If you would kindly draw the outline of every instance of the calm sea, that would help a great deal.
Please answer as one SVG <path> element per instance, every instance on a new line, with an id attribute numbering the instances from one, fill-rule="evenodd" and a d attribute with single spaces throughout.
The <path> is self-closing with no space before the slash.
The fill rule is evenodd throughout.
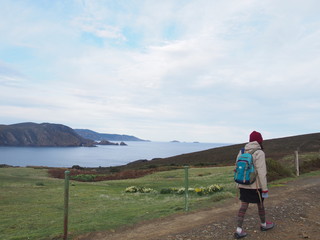
<path id="1" fill-rule="evenodd" d="M 16 166 L 36 166 L 59 167 L 71 167 L 74 165 L 79 165 L 82 167 L 106 167 L 123 165 L 133 161 L 145 159 L 150 160 L 154 158 L 160 158 L 169 157 L 181 154 L 194 152 L 227 145 L 228 144 L 210 143 L 195 143 L 173 142 L 126 142 L 127 146 L 111 146 L 85 147 L 0 147 L 0 164 L 4 164 Z"/>

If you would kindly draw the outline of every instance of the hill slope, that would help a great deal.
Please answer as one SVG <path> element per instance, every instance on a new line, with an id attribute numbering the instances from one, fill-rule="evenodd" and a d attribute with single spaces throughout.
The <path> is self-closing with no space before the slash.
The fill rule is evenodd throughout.
<path id="1" fill-rule="evenodd" d="M 139 161 L 130 163 L 127 165 L 131 168 L 138 168 L 142 166 L 162 166 L 177 165 L 181 166 L 186 165 L 227 165 L 234 164 L 236 156 L 239 151 L 244 145 L 246 143 L 239 144 L 215 148 L 197 152 L 179 155 L 166 158 L 160 158 L 154 159 L 150 161 Z M 265 153 L 267 158 L 271 158 L 275 160 L 279 160 L 285 156 L 292 155 L 293 157 L 294 151 L 299 150 L 300 153 L 315 152 L 320 152 L 320 133 L 314 133 L 312 134 L 308 134 L 275 139 L 265 140 L 263 143 Z"/>
<path id="2" fill-rule="evenodd" d="M 40 124 L 32 123 L 18 123 L 20 124 L 4 125 L 0 125 L 0 146 L 65 146 L 93 146 L 93 141 L 85 139 L 80 136 L 72 129 L 64 125 L 58 124 L 44 123 Z"/>

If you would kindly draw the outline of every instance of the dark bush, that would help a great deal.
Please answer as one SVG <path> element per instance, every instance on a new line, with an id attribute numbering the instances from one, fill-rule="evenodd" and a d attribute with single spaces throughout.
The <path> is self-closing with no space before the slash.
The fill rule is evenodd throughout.
<path id="1" fill-rule="evenodd" d="M 113 180 L 128 179 L 132 179 L 142 177 L 149 174 L 153 173 L 157 171 L 156 169 L 134 170 L 127 170 L 113 173 L 103 174 L 99 173 L 99 174 L 95 171 L 69 169 L 70 171 L 70 179 L 80 181 L 98 181 Z M 53 168 L 55 169 L 48 169 L 48 171 L 49 175 L 55 178 L 65 179 L 65 174 L 64 172 L 68 169 L 57 168 Z"/>
<path id="2" fill-rule="evenodd" d="M 153 168 L 157 168 L 159 166 L 155 165 L 149 165 L 148 167 L 149 169 Z"/>
<path id="3" fill-rule="evenodd" d="M 207 165 L 209 165 L 201 162 L 200 163 L 196 163 L 194 166 L 198 167 L 202 167 Z"/>
<path id="4" fill-rule="evenodd" d="M 320 159 L 319 157 L 315 159 L 307 160 L 303 161 L 303 162 L 300 166 L 300 171 L 301 173 L 305 173 L 316 170 L 320 169 Z"/>
<path id="5" fill-rule="evenodd" d="M 111 173 L 115 173 L 120 172 L 120 169 L 116 167 L 111 167 L 110 170 Z"/>
<path id="6" fill-rule="evenodd" d="M 168 188 L 164 188 L 160 190 L 160 194 L 171 194 L 173 192 L 172 189 Z"/>
<path id="7" fill-rule="evenodd" d="M 73 169 L 82 170 L 83 168 L 81 166 L 77 165 L 73 165 L 72 168 Z"/>
<path id="8" fill-rule="evenodd" d="M 71 179 L 74 180 L 86 182 L 90 182 L 94 181 L 94 180 L 96 177 L 96 175 L 90 174 L 81 174 L 79 175 L 71 176 Z"/>
<path id="9" fill-rule="evenodd" d="M 268 181 L 272 181 L 287 177 L 289 177 L 293 176 L 293 174 L 291 170 L 283 166 L 283 165 L 276 161 L 271 159 L 268 159 L 266 160 L 268 176 L 267 174 Z"/>

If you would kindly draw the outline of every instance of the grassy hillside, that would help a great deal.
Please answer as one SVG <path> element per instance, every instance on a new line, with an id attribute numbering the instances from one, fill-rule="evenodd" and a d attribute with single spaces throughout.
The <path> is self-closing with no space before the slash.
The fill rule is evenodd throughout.
<path id="1" fill-rule="evenodd" d="M 110 180 L 129 179 L 142 177 L 146 175 L 161 171 L 173 170 L 181 168 L 186 165 L 195 167 L 224 166 L 233 166 L 235 162 L 235 158 L 239 151 L 246 143 L 222 147 L 186 154 L 165 158 L 154 159 L 149 161 L 145 160 L 136 161 L 123 166 L 111 167 L 87 168 L 83 168 L 79 166 L 73 166 L 71 173 L 71 178 L 80 181 L 99 181 Z M 294 162 L 295 163 L 294 151 L 299 150 L 300 172 L 308 172 L 315 169 L 320 169 L 320 133 L 311 134 L 282 138 L 268 140 L 264 141 L 264 150 L 266 154 L 268 170 L 268 174 L 271 180 L 277 179 L 295 174 Z M 49 174 L 53 177 L 60 178 L 64 178 L 64 173 L 65 169 L 58 168 L 56 169 L 49 169 Z"/>
<path id="2" fill-rule="evenodd" d="M 165 158 L 154 159 L 147 162 L 141 162 L 131 163 L 126 167 L 133 168 L 159 166 L 175 166 L 191 165 L 195 166 L 218 165 L 233 165 L 237 154 L 244 145 L 245 143 L 211 149 L 202 151 Z M 263 143 L 265 153 L 267 158 L 282 162 L 290 156 L 293 158 L 294 151 L 299 150 L 299 154 L 303 154 L 313 152 L 320 152 L 320 133 L 315 133 L 313 134 L 309 134 L 289 137 L 266 140 Z"/>

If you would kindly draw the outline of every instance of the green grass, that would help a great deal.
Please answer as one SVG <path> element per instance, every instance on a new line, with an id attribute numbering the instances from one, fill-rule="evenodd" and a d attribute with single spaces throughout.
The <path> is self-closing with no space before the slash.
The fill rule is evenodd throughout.
<path id="1" fill-rule="evenodd" d="M 184 187 L 184 169 L 160 172 L 137 179 L 120 180 L 97 182 L 82 182 L 70 181 L 69 220 L 69 231 L 73 236 L 86 232 L 114 229 L 126 225 L 131 225 L 140 221 L 162 217 L 184 211 L 184 195 L 168 194 L 159 194 L 160 190 L 167 187 Z M 64 180 L 49 178 L 45 169 L 22 168 L 0 168 L 0 210 L 1 214 L 0 231 L 0 239 L 6 240 L 17 239 L 51 239 L 61 236 L 63 232 L 64 194 Z M 190 193 L 189 207 L 191 211 L 210 206 L 215 202 L 230 197 L 236 192 L 232 179 L 232 167 L 223 167 L 221 168 L 189 168 L 189 187 L 204 187 L 214 184 L 220 184 L 224 187 L 223 191 L 212 195 L 200 196 Z M 124 190 L 130 186 L 138 186 L 152 188 L 159 193 L 125 193 Z"/>
<path id="2" fill-rule="evenodd" d="M 122 226 L 135 224 L 140 221 L 162 217 L 178 213 L 184 212 L 184 195 L 170 194 L 159 194 L 161 188 L 184 187 L 184 169 L 155 173 L 141 178 L 135 179 L 94 182 L 82 182 L 70 181 L 69 222 L 70 239 L 74 236 L 87 232 L 115 229 Z M 63 232 L 64 198 L 64 180 L 49 178 L 45 169 L 22 168 L 0 168 L 0 210 L 1 214 L 0 229 L 0 239 L 4 240 L 33 239 L 61 239 Z M 189 194 L 189 210 L 193 211 L 214 206 L 215 202 L 235 196 L 236 190 L 233 180 L 233 167 L 218 167 L 214 168 L 189 168 L 189 188 L 206 187 L 213 184 L 223 185 L 224 190 L 211 195 L 199 196 L 195 194 Z M 125 189 L 130 186 L 135 186 L 151 188 L 159 193 L 125 193 Z M 320 171 L 308 175 L 316 174 L 320 175 Z"/>

